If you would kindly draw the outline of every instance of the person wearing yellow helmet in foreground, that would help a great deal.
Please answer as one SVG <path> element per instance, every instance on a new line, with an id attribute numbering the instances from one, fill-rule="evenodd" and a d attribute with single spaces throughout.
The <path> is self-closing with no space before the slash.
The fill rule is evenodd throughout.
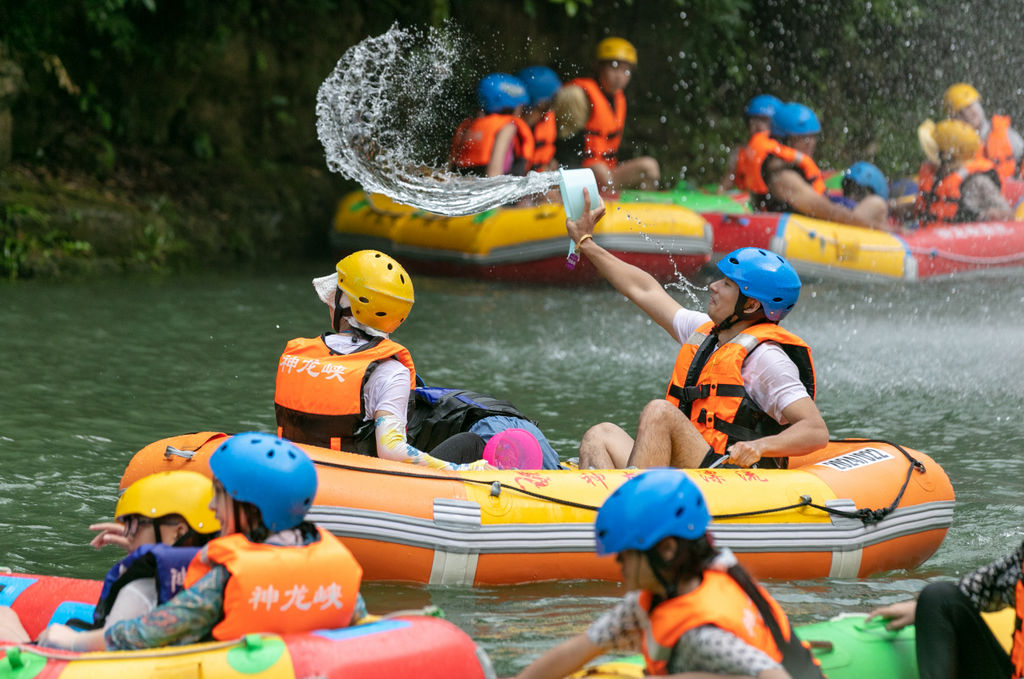
<path id="1" fill-rule="evenodd" d="M 73 621 L 76 627 L 90 629 L 81 633 L 67 625 L 51 625 L 39 638 L 39 645 L 81 652 L 105 650 L 104 631 L 121 620 L 132 619 L 152 611 L 157 605 L 168 601 L 184 588 L 185 574 L 196 552 L 220 531 L 220 524 L 209 506 L 215 493 L 210 478 L 191 471 L 159 472 L 139 480 L 126 489 L 117 503 L 114 516 L 122 524 L 129 555 L 113 566 L 107 574 L 92 621 Z"/>
<path id="2" fill-rule="evenodd" d="M 276 415 L 279 435 L 292 441 L 440 469 L 475 470 L 490 468 L 482 459 L 485 441 L 473 432 L 460 433 L 443 442 L 428 455 L 407 443 L 407 430 L 410 395 L 416 386 L 416 372 L 410 352 L 389 337 L 407 318 L 415 301 L 411 277 L 395 259 L 377 251 L 363 250 L 338 261 L 336 272 L 312 281 L 319 298 L 329 307 L 333 332 L 316 337 L 291 339 L 279 360 L 275 392 Z"/>
<path id="3" fill-rule="evenodd" d="M 1024 139 L 1011 125 L 1011 117 L 1003 115 L 994 115 L 988 118 L 982 106 L 979 92 L 972 86 L 965 83 L 957 83 L 947 89 L 943 98 L 943 105 L 945 112 L 949 117 L 965 121 L 978 133 L 981 142 L 977 152 L 977 158 L 986 158 L 992 162 L 998 175 L 1003 182 L 1019 174 L 1019 167 L 1024 156 Z"/>
<path id="4" fill-rule="evenodd" d="M 556 112 L 567 112 L 560 116 L 560 139 L 582 128 L 583 133 L 570 142 L 560 144 L 557 157 L 562 165 L 568 167 L 590 167 L 594 172 L 601 190 L 631 188 L 656 189 L 660 179 L 660 166 L 654 158 L 646 156 L 620 162 L 618 155 L 626 118 L 626 99 L 623 91 L 628 85 L 637 64 L 637 54 L 634 46 L 623 38 L 611 37 L 600 41 L 596 51 L 596 78 L 576 78 L 563 87 L 556 97 Z"/>
<path id="5" fill-rule="evenodd" d="M 963 120 L 944 120 L 936 125 L 932 136 L 938 148 L 940 163 L 939 168 L 927 161 L 922 164 L 919 177 L 920 188 L 916 206 L 917 218 L 924 223 L 952 223 L 1007 220 L 1012 218 L 1011 208 L 1001 193 L 1000 179 L 993 163 L 986 158 L 977 157 L 980 140 L 974 129 Z"/>
<path id="6" fill-rule="evenodd" d="M 783 609 L 737 562 L 729 550 L 717 550 L 707 530 L 711 517 L 703 495 L 692 479 L 678 471 L 654 469 L 632 478 L 615 490 L 598 512 L 595 524 L 596 551 L 600 555 L 616 555 L 626 593 L 616 606 L 592 624 L 587 631 L 550 650 L 521 673 L 517 679 L 559 679 L 583 667 L 588 662 L 611 650 L 644 653 L 648 675 L 757 677 L 761 679 L 823 679 L 820 666 L 793 631 Z"/>

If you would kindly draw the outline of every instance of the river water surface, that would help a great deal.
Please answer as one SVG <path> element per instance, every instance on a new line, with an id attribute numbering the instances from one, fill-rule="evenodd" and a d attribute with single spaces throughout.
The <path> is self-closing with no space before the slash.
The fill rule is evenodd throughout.
<path id="1" fill-rule="evenodd" d="M 21 572 L 100 578 L 120 554 L 114 547 L 98 552 L 88 547 L 88 524 L 111 517 L 121 473 L 134 452 L 153 440 L 195 430 L 274 430 L 273 388 L 277 359 L 288 338 L 318 334 L 327 328 L 328 314 L 309 281 L 332 270 L 327 262 L 292 272 L 0 285 L 0 564 Z M 903 599 L 932 579 L 954 577 L 1011 551 L 1024 536 L 1024 455 L 1024 366 L 1024 280 L 996 278 L 971 281 L 948 280 L 915 285 L 806 284 L 797 310 L 785 324 L 813 346 L 819 377 L 819 405 L 833 435 L 886 438 L 928 453 L 948 471 L 958 496 L 954 524 L 939 552 L 919 570 L 884 573 L 869 579 L 766 583 L 796 621 L 812 621 Z M 507 398 L 540 423 L 564 458 L 573 456 L 587 426 L 609 419 L 631 430 L 644 403 L 663 394 L 678 345 L 614 290 L 520 289 L 480 283 L 416 277 L 416 309 L 394 338 L 411 349 L 419 371 L 430 384 L 471 388 Z M 489 651 L 500 673 L 512 674 L 545 649 L 582 630 L 623 593 L 615 584 L 568 582 L 482 589 L 369 584 L 363 587 L 370 610 L 380 612 L 435 603 Z"/>

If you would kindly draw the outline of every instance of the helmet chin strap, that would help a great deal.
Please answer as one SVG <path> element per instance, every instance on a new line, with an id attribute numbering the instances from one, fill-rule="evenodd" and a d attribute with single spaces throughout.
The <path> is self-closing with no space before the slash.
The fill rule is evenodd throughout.
<path id="1" fill-rule="evenodd" d="M 333 330 L 336 332 L 340 332 L 340 322 L 343 317 L 352 317 L 351 307 L 341 307 L 341 300 L 344 293 L 340 288 L 336 288 L 333 321 Z"/>
<path id="2" fill-rule="evenodd" d="M 718 336 L 722 332 L 732 327 L 737 323 L 747 319 L 742 318 L 746 314 L 744 308 L 749 298 L 740 291 L 732 315 L 722 322 L 711 329 L 711 334 Z"/>

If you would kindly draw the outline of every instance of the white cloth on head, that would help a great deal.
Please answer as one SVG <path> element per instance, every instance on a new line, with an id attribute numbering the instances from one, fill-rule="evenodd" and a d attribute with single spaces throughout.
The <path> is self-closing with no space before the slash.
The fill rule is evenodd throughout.
<path id="1" fill-rule="evenodd" d="M 378 411 L 386 411 L 393 414 L 406 424 L 410 394 L 411 377 L 409 369 L 396 359 L 382 360 L 366 380 L 363 392 L 364 420 L 368 421 L 374 419 L 374 413 Z M 341 333 L 326 336 L 325 342 L 330 349 L 341 354 L 350 354 L 366 345 L 369 341 L 350 333 Z"/>
<path id="2" fill-rule="evenodd" d="M 774 420 L 783 425 L 789 424 L 781 412 L 793 403 L 803 398 L 810 398 L 806 388 L 801 381 L 797 367 L 781 347 L 776 342 L 762 342 L 748 356 L 740 370 L 745 388 L 753 401 Z M 683 344 L 696 329 L 710 321 L 710 317 L 703 313 L 681 308 L 673 318 L 673 329 L 678 341 Z"/>
<path id="3" fill-rule="evenodd" d="M 320 299 L 330 307 L 332 318 L 335 310 L 335 301 L 338 288 L 337 279 L 337 272 L 329 275 L 313 279 L 312 283 Z M 372 328 L 349 316 L 346 319 L 350 326 L 357 328 L 373 336 L 388 338 L 388 333 Z M 342 308 L 350 308 L 351 304 L 346 293 L 342 292 L 341 302 Z"/>

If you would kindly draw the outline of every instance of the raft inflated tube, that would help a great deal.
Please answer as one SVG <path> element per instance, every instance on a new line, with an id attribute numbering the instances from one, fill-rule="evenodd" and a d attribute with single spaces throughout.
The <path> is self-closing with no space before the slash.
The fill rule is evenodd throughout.
<path id="1" fill-rule="evenodd" d="M 453 472 L 436 470 L 309 446 L 301 446 L 318 465 L 319 490 L 308 518 L 339 536 L 364 568 L 364 579 L 478 586 L 554 580 L 587 579 L 617 581 L 621 575 L 614 558 L 596 556 L 593 527 L 595 511 L 620 484 L 642 472 L 631 470 Z M 716 518 L 710 529 L 719 545 L 730 548 L 753 575 L 763 578 L 865 577 L 879 571 L 915 568 L 936 552 L 952 522 L 954 494 L 947 475 L 929 456 L 882 442 L 832 442 L 822 451 L 790 460 L 791 470 L 706 469 L 685 471 L 703 491 Z M 226 435 L 207 432 L 163 440 L 146 447 L 133 458 L 121 480 L 123 488 L 147 474 L 169 469 L 189 469 L 209 475 L 207 460 Z M 888 508 L 899 497 L 898 507 L 876 523 L 865 511 Z M 904 451 L 924 465 L 912 471 Z"/>

